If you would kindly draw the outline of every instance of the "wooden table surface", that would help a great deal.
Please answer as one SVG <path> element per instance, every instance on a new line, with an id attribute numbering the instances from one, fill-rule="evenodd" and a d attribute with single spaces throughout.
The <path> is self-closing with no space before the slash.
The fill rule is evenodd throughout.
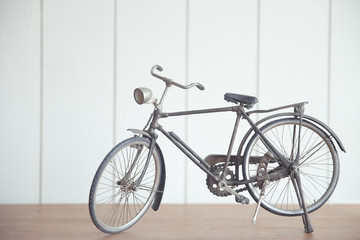
<path id="1" fill-rule="evenodd" d="M 100 232 L 93 224 L 89 215 L 87 205 L 0 205 L 0 240 L 15 239 L 37 240 L 66 239 L 106 240 L 115 239 L 198 239 L 279 239 L 360 239 L 360 205 L 325 205 L 321 209 L 310 215 L 315 232 L 308 234 L 304 233 L 301 217 L 281 217 L 268 213 L 264 209 L 260 209 L 258 220 L 255 225 L 250 222 L 256 205 L 179 205 L 163 204 L 158 211 L 154 212 L 151 208 L 135 226 L 120 234 L 110 235 Z"/>

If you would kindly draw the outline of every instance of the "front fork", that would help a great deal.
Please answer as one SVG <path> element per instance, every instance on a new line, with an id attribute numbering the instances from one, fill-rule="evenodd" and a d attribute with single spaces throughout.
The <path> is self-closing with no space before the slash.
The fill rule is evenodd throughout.
<path id="1" fill-rule="evenodd" d="M 133 187 L 134 191 L 138 187 L 143 179 L 144 176 L 149 165 L 152 154 L 154 150 L 157 136 L 154 132 L 153 134 L 155 135 L 150 139 L 150 144 L 149 151 L 145 164 L 144 168 L 141 174 L 137 180 L 136 181 Z M 141 150 L 138 151 L 141 152 Z M 135 164 L 135 161 L 134 162 Z"/>

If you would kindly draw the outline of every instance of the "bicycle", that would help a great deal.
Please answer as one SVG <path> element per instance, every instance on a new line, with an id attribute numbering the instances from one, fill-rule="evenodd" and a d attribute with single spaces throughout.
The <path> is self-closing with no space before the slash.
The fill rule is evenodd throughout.
<path id="1" fill-rule="evenodd" d="M 326 124 L 315 118 L 304 114 L 306 102 L 297 103 L 265 110 L 245 111 L 251 109 L 258 101 L 256 97 L 230 93 L 224 95 L 225 100 L 235 105 L 227 107 L 183 111 L 179 112 L 162 112 L 163 103 L 170 87 L 174 86 L 184 89 L 195 87 L 204 91 L 204 86 L 197 82 L 186 85 L 182 85 L 169 78 L 157 74 L 155 70 L 162 71 L 162 67 L 156 65 L 151 68 L 151 75 L 166 83 L 160 101 L 153 97 L 149 88 L 135 88 L 134 93 L 135 101 L 139 104 L 149 103 L 154 105 L 154 109 L 144 129 L 128 129 L 135 135 L 116 145 L 106 156 L 100 165 L 95 175 L 91 186 L 89 198 L 89 210 L 92 221 L 98 229 L 106 233 L 119 233 L 131 227 L 143 216 L 150 206 L 157 212 L 161 203 L 165 184 L 165 161 L 160 147 L 156 141 L 158 137 L 156 131 L 159 131 L 175 145 L 207 175 L 206 184 L 211 193 L 221 197 L 235 196 L 235 201 L 242 204 L 249 204 L 249 199 L 239 193 L 248 191 L 257 204 L 252 222 L 255 223 L 260 206 L 272 213 L 283 216 L 302 216 L 306 234 L 314 231 L 308 214 L 317 210 L 329 199 L 337 184 L 339 175 L 339 161 L 334 139 L 340 149 L 345 152 L 345 148 L 339 138 Z M 172 131 L 168 132 L 159 123 L 159 119 L 171 117 L 222 112 L 236 112 L 236 119 L 228 150 L 227 155 L 210 154 L 204 160 Z M 244 119 L 249 123 L 250 127 L 241 142 L 236 155 L 232 153 L 240 119 Z M 254 123 L 249 115 L 277 112 Z M 278 112 L 279 111 L 293 108 L 292 112 Z"/>

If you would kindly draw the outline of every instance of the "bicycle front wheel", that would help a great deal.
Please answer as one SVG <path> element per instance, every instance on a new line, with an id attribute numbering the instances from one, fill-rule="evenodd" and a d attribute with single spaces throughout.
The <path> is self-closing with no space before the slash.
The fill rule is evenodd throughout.
<path id="1" fill-rule="evenodd" d="M 155 148 L 152 153 L 149 164 L 145 170 L 146 160 L 149 154 L 150 140 L 140 137 L 133 137 L 122 142 L 115 146 L 107 155 L 99 167 L 94 177 L 90 191 L 89 202 L 89 209 L 92 220 L 97 228 L 106 233 L 116 233 L 124 231 L 134 225 L 144 214 L 148 209 L 152 203 L 159 185 L 161 169 L 160 155 Z M 141 175 L 144 170 L 145 174 L 140 184 L 136 187 L 135 184 Z"/>
<path id="2" fill-rule="evenodd" d="M 267 124 L 259 130 L 261 131 L 285 158 L 293 162 L 297 154 L 299 143 L 300 145 L 300 159 L 298 165 L 304 197 L 308 212 L 310 213 L 318 209 L 329 199 L 335 188 L 338 180 L 339 172 L 339 162 L 336 150 L 328 135 L 322 129 L 307 121 L 302 122 L 301 134 L 299 139 L 299 131 L 300 120 L 296 118 L 276 120 Z M 272 213 L 284 216 L 298 216 L 304 213 L 301 207 L 294 187 L 295 183 L 294 177 L 289 174 L 286 178 L 282 176 L 277 179 L 273 179 L 267 187 L 265 193 L 261 206 Z M 269 150 L 264 145 L 259 135 L 255 134 L 249 142 L 244 153 L 243 175 L 246 180 L 256 177 L 260 161 L 253 160 L 259 159 L 267 154 Z M 267 170 L 268 174 L 273 173 L 286 167 L 282 164 L 274 158 L 268 163 Z M 259 199 L 260 191 L 257 182 L 247 184 L 248 191 L 257 203 Z"/>

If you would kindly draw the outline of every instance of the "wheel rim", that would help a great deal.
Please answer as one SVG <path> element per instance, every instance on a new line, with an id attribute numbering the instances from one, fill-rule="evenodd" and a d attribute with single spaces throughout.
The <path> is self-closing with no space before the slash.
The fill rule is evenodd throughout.
<path id="1" fill-rule="evenodd" d="M 146 141 L 132 141 L 125 146 L 120 147 L 109 153 L 108 160 L 103 162 L 103 166 L 99 168 L 99 178 L 96 184 L 96 190 L 93 197 L 94 201 L 93 207 L 94 217 L 96 220 L 96 224 L 102 231 L 114 233 L 123 231 L 135 224 L 139 220 L 149 207 L 154 199 L 157 187 L 159 183 L 159 175 L 158 156 L 155 150 L 151 158 L 145 174 L 139 186 L 135 188 L 135 184 L 144 169 L 149 150 L 149 143 Z"/>
<path id="2" fill-rule="evenodd" d="M 299 172 L 301 179 L 304 196 L 308 211 L 311 212 L 317 209 L 327 201 L 336 186 L 338 175 L 338 164 L 337 155 L 332 144 L 321 130 L 306 122 L 303 122 L 300 139 L 300 151 Z M 291 175 L 271 182 L 267 188 L 262 206 L 273 213 L 291 216 L 300 215 L 304 212 L 299 205 L 298 199 L 294 188 L 295 180 Z M 299 120 L 290 120 L 278 121 L 277 124 L 269 124 L 263 127 L 262 130 L 276 148 L 289 160 L 294 161 L 297 152 Z M 267 151 L 265 146 L 257 135 L 251 142 L 245 154 L 247 159 L 251 156 L 263 157 Z M 256 175 L 258 164 L 249 164 L 249 159 L 245 163 L 244 176 L 247 180 Z M 261 190 L 253 183 L 247 185 L 251 195 L 257 201 Z M 268 165 L 268 173 L 284 167 L 279 165 L 279 163 L 273 159 Z"/>

